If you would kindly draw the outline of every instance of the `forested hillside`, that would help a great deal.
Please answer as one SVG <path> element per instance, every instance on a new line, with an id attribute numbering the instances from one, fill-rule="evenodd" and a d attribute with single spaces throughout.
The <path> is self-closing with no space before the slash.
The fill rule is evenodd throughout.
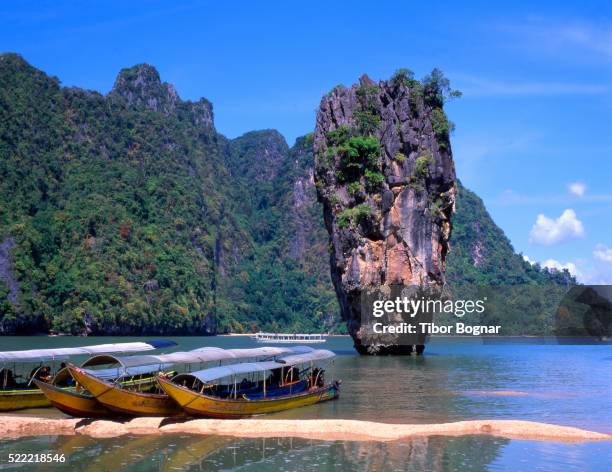
<path id="1" fill-rule="evenodd" d="M 525 261 L 521 255 L 516 253 L 509 240 L 501 229 L 494 222 L 486 209 L 482 200 L 458 181 L 457 186 L 456 209 L 453 219 L 452 247 L 447 259 L 446 279 L 449 284 L 471 284 L 496 286 L 530 284 L 553 284 L 566 285 L 574 281 L 568 272 L 550 271 L 537 265 L 533 265 Z"/>
<path id="2" fill-rule="evenodd" d="M 337 319 L 337 304 L 329 276 L 328 242 L 313 182 L 312 135 L 300 138 L 291 149 L 277 131 L 268 130 L 249 133 L 231 141 L 215 131 L 211 104 L 205 98 L 195 102 L 181 100 L 172 86 L 161 81 L 155 68 L 144 64 L 121 71 L 110 94 L 61 87 L 59 81 L 32 67 L 16 54 L 4 54 L 0 56 L 0 333 L 60 332 L 86 334 L 211 334 L 230 331 L 273 330 L 343 330 Z M 448 261 L 449 279 L 511 281 L 560 281 L 560 277 L 525 264 L 487 215 L 481 201 L 467 190 L 459 191 L 452 250 Z"/>

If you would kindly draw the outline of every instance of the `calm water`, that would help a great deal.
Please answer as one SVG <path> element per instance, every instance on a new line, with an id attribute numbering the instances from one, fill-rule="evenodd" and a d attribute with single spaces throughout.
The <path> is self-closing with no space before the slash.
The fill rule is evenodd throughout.
<path id="1" fill-rule="evenodd" d="M 576 426 L 604 432 L 612 432 L 612 346 L 568 346 L 522 344 L 482 345 L 478 341 L 440 340 L 429 345 L 423 358 L 355 356 L 350 338 L 331 338 L 322 346 L 336 351 L 335 375 L 343 380 L 340 400 L 269 416 L 279 418 L 350 418 L 389 422 L 434 423 L 478 418 L 531 420 Z M 96 440 L 78 437 L 50 437 L 13 441 L 0 441 L 0 469 L 7 468 L 6 459 L 9 452 L 64 452 L 73 470 L 337 470 L 341 467 L 352 470 L 601 470 L 612 470 L 612 442 L 569 444 L 508 440 L 483 436 L 453 438 L 437 437 L 390 443 L 298 440 L 294 439 L 236 439 L 219 437 L 159 436 Z M 1 350 L 127 341 L 127 338 L 0 338 Z M 190 349 L 204 345 L 227 347 L 251 347 L 256 344 L 246 337 L 217 337 L 213 338 L 176 338 L 180 349 Z M 501 396 L 488 393 L 496 390 L 508 390 L 528 393 L 521 396 Z M 63 416 L 59 412 L 49 409 L 21 413 Z M 52 470 L 54 466 L 41 467 L 33 470 Z"/>
<path id="2" fill-rule="evenodd" d="M 105 439 L 94 439 L 82 436 L 52 437 L 2 442 L 0 457 L 12 452 L 37 451 L 51 451 L 66 455 L 68 461 L 63 465 L 43 465 L 22 467 L 21 470 L 45 471 L 62 470 L 89 471 L 218 471 L 363 471 L 381 472 L 388 471 L 530 471 L 610 471 L 610 447 L 604 443 L 586 443 L 574 445 L 525 441 L 512 441 L 484 436 L 446 437 L 419 438 L 415 440 L 384 443 L 376 442 L 322 441 L 290 438 L 243 439 L 215 436 L 140 436 Z M 9 468 L 0 461 L 0 468 Z"/>

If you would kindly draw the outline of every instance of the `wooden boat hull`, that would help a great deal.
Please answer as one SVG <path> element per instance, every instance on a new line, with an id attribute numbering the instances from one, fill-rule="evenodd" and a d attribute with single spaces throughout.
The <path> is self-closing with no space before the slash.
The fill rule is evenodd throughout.
<path id="1" fill-rule="evenodd" d="M 338 398 L 339 394 L 338 384 L 334 384 L 324 387 L 294 395 L 253 400 L 235 399 L 223 399 L 200 394 L 189 389 L 178 385 L 166 379 L 159 378 L 158 382 L 164 391 L 178 403 L 184 411 L 192 415 L 216 418 L 238 418 L 281 411 L 310 405 Z"/>
<path id="2" fill-rule="evenodd" d="M 89 391 L 95 398 L 100 403 L 110 410 L 123 415 L 132 416 L 174 416 L 182 411 L 175 402 L 167 395 L 147 393 L 122 388 L 114 384 L 98 378 L 75 366 L 69 365 L 68 369 L 75 380 Z"/>
<path id="3" fill-rule="evenodd" d="M 33 408 L 43 408 L 51 406 L 51 403 L 46 397 L 42 391 L 38 389 L 31 389 L 23 390 L 15 389 L 17 390 L 0 391 L 0 411 L 10 411 Z"/>
<path id="4" fill-rule="evenodd" d="M 74 388 L 70 389 L 61 388 L 48 383 L 35 380 L 36 384 L 54 407 L 67 414 L 76 417 L 84 417 L 88 418 L 95 417 L 104 417 L 113 416 L 114 413 L 98 402 L 93 395 L 84 393 L 78 393 Z"/>

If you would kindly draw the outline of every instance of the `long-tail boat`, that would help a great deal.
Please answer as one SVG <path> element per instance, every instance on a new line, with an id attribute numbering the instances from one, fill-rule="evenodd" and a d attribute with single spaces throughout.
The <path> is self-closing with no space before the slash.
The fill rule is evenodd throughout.
<path id="1" fill-rule="evenodd" d="M 52 404 L 42 391 L 35 384 L 35 380 L 47 382 L 52 382 L 56 374 L 64 368 L 64 363 L 76 357 L 104 353 L 119 353 L 142 352 L 177 345 L 171 340 L 157 340 L 155 341 L 121 343 L 94 345 L 77 347 L 0 352 L 0 411 L 9 411 L 30 408 L 48 407 Z"/>
<path id="2" fill-rule="evenodd" d="M 66 367 L 58 372 L 51 383 L 44 382 L 39 380 L 33 380 L 54 407 L 65 413 L 77 417 L 100 417 L 117 416 L 117 413 L 110 410 L 96 400 L 95 396 L 88 392 L 83 386 L 76 383 Z M 159 369 L 167 366 L 162 364 L 126 365 L 125 358 L 108 355 L 97 355 L 84 362 L 80 367 L 93 373 L 98 377 L 118 383 L 124 388 L 142 391 L 150 390 L 156 387 L 156 378 L 159 373 Z M 138 363 L 142 356 L 134 356 L 130 363 Z M 92 366 L 109 365 L 105 368 L 93 370 Z M 66 388 L 65 385 L 70 385 L 75 382 L 75 388 Z"/>
<path id="3" fill-rule="evenodd" d="M 160 377 L 158 381 L 161 387 L 183 410 L 191 415 L 218 418 L 237 418 L 280 411 L 313 404 L 338 398 L 340 381 L 335 381 L 325 384 L 323 369 L 313 367 L 315 362 L 334 358 L 335 354 L 328 350 L 316 350 L 309 353 L 291 355 L 271 361 L 235 364 L 211 368 L 191 373 L 180 374 L 170 379 Z M 304 370 L 300 371 L 298 365 L 309 364 Z"/>
<path id="4" fill-rule="evenodd" d="M 123 388 L 143 393 L 157 388 L 156 378 L 160 371 L 170 367 L 173 363 L 180 360 L 184 363 L 201 362 L 201 355 L 197 352 L 217 348 L 202 348 L 186 353 L 178 352 L 153 356 L 141 356 L 119 357 L 107 354 L 95 356 L 84 362 L 80 367 L 86 372 L 96 377 L 119 385 Z M 67 367 L 56 375 L 53 383 L 35 382 L 54 406 L 63 412 L 76 417 L 99 417 L 116 416 L 121 413 L 111 410 L 101 403 L 82 385 L 76 382 L 76 388 L 68 389 L 59 386 L 68 381 L 75 381 Z"/>
<path id="5" fill-rule="evenodd" d="M 160 389 L 149 389 L 129 388 L 121 383 L 109 379 L 95 371 L 74 366 L 70 364 L 66 367 L 77 383 L 85 388 L 95 399 L 99 403 L 109 410 L 126 416 L 172 416 L 183 412 L 176 402 Z M 285 354 L 310 352 L 314 349 L 304 346 L 282 348 L 274 347 L 266 347 L 247 349 L 225 349 L 213 347 L 207 347 L 192 351 L 167 354 L 155 356 L 133 356 L 125 358 L 113 358 L 126 368 L 136 368 L 146 366 L 146 372 L 160 372 L 165 376 L 164 370 L 172 366 L 181 365 L 185 367 L 184 371 L 189 371 L 193 368 L 201 368 L 204 363 L 250 358 L 268 358 Z"/>

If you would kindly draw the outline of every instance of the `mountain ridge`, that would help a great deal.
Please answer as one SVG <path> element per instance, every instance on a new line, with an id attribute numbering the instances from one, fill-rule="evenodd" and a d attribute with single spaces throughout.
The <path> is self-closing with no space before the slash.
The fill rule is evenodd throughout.
<path id="1" fill-rule="evenodd" d="M 259 130 L 230 140 L 215 130 L 212 104 L 207 100 L 183 101 L 151 65 L 122 69 L 113 89 L 106 95 L 73 87 L 61 87 L 58 80 L 33 67 L 15 53 L 0 55 L 0 244 L 8 250 L 0 252 L 0 334 L 51 332 L 82 334 L 208 334 L 257 330 L 344 331 L 329 274 L 328 243 L 316 194 L 311 135 L 299 138 L 291 148 L 277 130 Z"/>

